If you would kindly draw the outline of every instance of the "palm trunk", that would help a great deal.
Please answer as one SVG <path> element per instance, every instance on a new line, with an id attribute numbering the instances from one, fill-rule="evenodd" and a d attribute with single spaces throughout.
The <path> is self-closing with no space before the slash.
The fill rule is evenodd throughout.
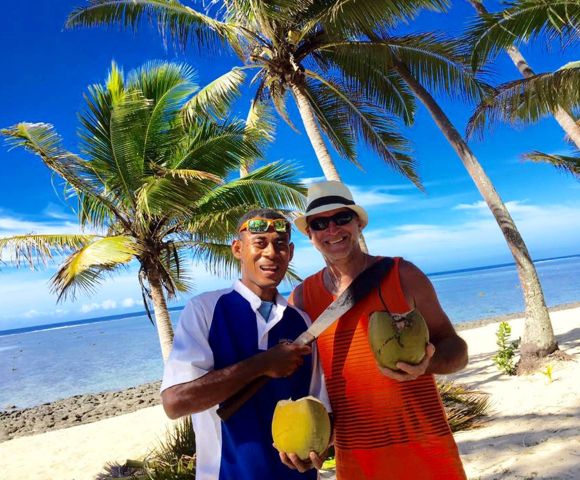
<path id="1" fill-rule="evenodd" d="M 325 144 L 311 107 L 306 97 L 299 85 L 294 84 L 291 86 L 300 115 L 305 129 L 323 172 L 326 179 L 342 182 L 341 178 L 336 168 Z"/>
<path id="2" fill-rule="evenodd" d="M 509 212 L 486 174 L 467 144 L 431 95 L 412 75 L 404 63 L 396 62 L 395 68 L 416 96 L 425 106 L 438 126 L 458 155 L 495 218 L 504 236 L 515 261 L 523 292 L 525 305 L 525 326 L 520 349 L 523 361 L 536 357 L 543 357 L 558 349 L 543 294 L 536 270 L 526 246 Z"/>
<path id="3" fill-rule="evenodd" d="M 342 182 L 341 178 L 337 170 L 325 144 L 311 107 L 305 95 L 298 84 L 292 84 L 291 88 L 294 95 L 299 112 L 305 129 L 323 172 L 326 179 Z M 368 253 L 368 248 L 362 232 L 359 238 L 359 244 L 363 253 Z"/>
<path id="4" fill-rule="evenodd" d="M 565 132 L 571 141 L 575 143 L 578 149 L 580 149 L 580 126 L 568 112 L 559 106 L 553 114 L 554 118 Z M 520 73 L 524 78 L 528 78 L 536 74 L 535 73 L 522 54 L 516 46 L 513 45 L 506 49 L 506 52 Z M 467 0 L 480 15 L 486 15 L 488 12 L 483 4 L 482 0 Z"/>
<path id="5" fill-rule="evenodd" d="M 173 339 L 173 328 L 167 306 L 165 298 L 158 274 L 154 272 L 147 273 L 147 280 L 150 286 L 153 308 L 155 315 L 155 322 L 157 329 L 164 364 L 166 362 L 172 349 Z"/>

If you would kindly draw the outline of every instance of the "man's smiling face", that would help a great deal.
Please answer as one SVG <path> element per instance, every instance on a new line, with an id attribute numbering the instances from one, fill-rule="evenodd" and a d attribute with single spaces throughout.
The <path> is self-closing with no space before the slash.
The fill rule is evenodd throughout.
<path id="1" fill-rule="evenodd" d="M 276 288 L 284 277 L 293 255 L 294 246 L 290 241 L 289 233 L 276 232 L 272 229 L 262 233 L 253 233 L 246 231 L 241 232 L 238 239 L 233 242 L 232 251 L 235 257 L 241 262 L 242 277 L 241 282 L 259 296 L 263 300 L 272 300 L 276 293 Z"/>
<path id="2" fill-rule="evenodd" d="M 360 221 L 358 217 L 354 214 L 351 221 L 343 225 L 338 226 L 334 221 L 330 221 L 327 228 L 319 231 L 309 227 L 308 232 L 313 244 L 322 254 L 325 257 L 332 260 L 339 260 L 347 257 L 358 244 L 361 228 Z M 307 217 L 308 226 L 317 219 L 329 218 L 334 216 L 339 213 L 344 212 L 354 213 L 349 208 L 341 208 Z"/>

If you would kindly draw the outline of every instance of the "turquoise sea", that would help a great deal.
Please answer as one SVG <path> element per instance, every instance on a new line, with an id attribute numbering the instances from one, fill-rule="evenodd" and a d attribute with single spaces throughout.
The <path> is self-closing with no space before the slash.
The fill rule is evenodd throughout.
<path id="1" fill-rule="evenodd" d="M 17 333 L 0 332 L 0 410 L 13 406 L 24 408 L 79 394 L 121 389 L 161 379 L 162 370 L 161 355 L 155 329 L 145 316 L 119 316 L 107 319 L 98 318 L 79 324 L 54 326 L 41 330 L 29 329 Z M 517 274 L 513 264 L 429 274 L 444 308 L 454 323 L 458 324 L 523 311 L 523 303 Z M 536 265 L 545 293 L 548 305 L 553 306 L 580 301 L 580 255 L 570 257 L 537 261 Z M 177 321 L 179 309 L 171 312 L 173 320 Z"/>

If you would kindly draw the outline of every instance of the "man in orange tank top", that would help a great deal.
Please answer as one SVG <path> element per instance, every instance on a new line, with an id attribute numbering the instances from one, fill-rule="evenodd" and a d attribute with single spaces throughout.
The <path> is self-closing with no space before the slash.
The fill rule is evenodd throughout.
<path id="1" fill-rule="evenodd" d="M 392 266 L 376 289 L 359 302 L 321 335 L 317 342 L 334 417 L 334 433 L 338 480 L 377 480 L 381 479 L 414 480 L 442 479 L 451 480 L 466 478 L 435 382 L 433 374 L 448 374 L 464 368 L 467 362 L 467 345 L 457 334 L 441 306 L 431 283 L 424 273 L 413 264 L 400 258 L 394 258 Z M 360 245 L 361 230 L 369 223 L 366 211 L 354 202 L 351 192 L 343 183 L 330 181 L 311 185 L 308 192 L 308 204 L 305 214 L 295 220 L 296 227 L 309 238 L 325 259 L 326 267 L 306 280 L 293 291 L 291 301 L 314 320 L 352 281 L 359 274 L 379 259 L 363 252 Z M 369 316 L 376 311 L 387 311 L 393 314 L 404 314 L 414 309 L 419 310 L 427 323 L 430 340 L 426 346 L 424 359 L 417 365 L 398 362 L 395 370 L 378 367 L 368 340 Z M 292 457 L 286 458 L 286 465 L 302 470 L 311 467 Z"/>

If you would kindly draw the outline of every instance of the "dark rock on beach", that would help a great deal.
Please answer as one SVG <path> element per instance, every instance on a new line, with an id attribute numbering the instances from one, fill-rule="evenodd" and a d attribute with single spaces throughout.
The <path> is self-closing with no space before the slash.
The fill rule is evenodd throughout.
<path id="1" fill-rule="evenodd" d="M 156 382 L 118 391 L 80 395 L 33 407 L 19 410 L 6 406 L 6 411 L 0 411 L 0 442 L 26 435 L 30 435 L 98 421 L 107 418 L 133 412 L 140 409 L 160 404 L 160 398 L 159 394 L 160 382 Z"/>

